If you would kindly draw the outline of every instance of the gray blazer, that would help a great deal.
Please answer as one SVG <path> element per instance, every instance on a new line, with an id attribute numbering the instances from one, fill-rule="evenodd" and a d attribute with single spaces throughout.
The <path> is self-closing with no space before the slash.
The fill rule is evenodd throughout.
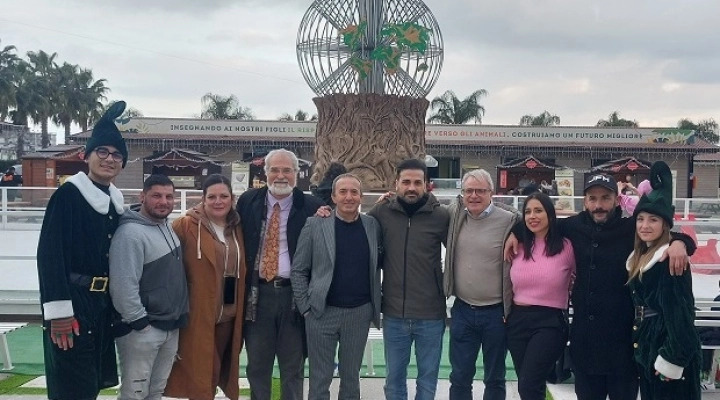
<path id="1" fill-rule="evenodd" d="M 333 278 L 336 251 L 335 242 L 335 210 L 330 217 L 325 218 L 315 217 L 308 218 L 300 234 L 296 252 L 293 258 L 291 274 L 292 287 L 298 310 L 303 314 L 310 311 L 317 317 L 322 317 L 326 304 L 326 298 Z M 381 288 L 380 283 L 380 263 L 382 259 L 382 233 L 380 225 L 373 217 L 361 213 L 360 217 L 367 235 L 370 252 L 370 262 L 367 269 L 370 275 L 371 295 L 371 301 L 373 309 L 373 323 L 378 329 L 380 325 Z"/>

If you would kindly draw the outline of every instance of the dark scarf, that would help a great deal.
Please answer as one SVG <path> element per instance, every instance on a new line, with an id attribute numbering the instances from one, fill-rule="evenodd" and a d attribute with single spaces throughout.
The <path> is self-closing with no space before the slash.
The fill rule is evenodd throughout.
<path id="1" fill-rule="evenodd" d="M 412 217 L 416 212 L 426 204 L 429 198 L 428 194 L 426 193 L 421 197 L 419 198 L 417 202 L 413 203 L 409 203 L 405 201 L 400 197 L 397 198 L 398 201 L 408 216 L 408 217 Z"/>

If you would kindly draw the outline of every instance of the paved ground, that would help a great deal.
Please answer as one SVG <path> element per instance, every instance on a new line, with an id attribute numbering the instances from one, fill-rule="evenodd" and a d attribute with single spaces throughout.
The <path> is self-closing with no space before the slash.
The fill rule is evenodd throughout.
<path id="1" fill-rule="evenodd" d="M 374 400 L 384 399 L 383 388 L 384 380 L 380 378 L 361 378 L 361 393 L 363 399 Z M 574 386 L 570 384 L 561 384 L 559 385 L 548 385 L 549 390 L 555 400 L 575 400 Z M 438 384 L 438 388 L 436 400 L 447 400 L 449 391 L 449 380 L 440 380 Z M 520 398 L 517 392 L 517 382 L 512 381 L 507 383 L 507 400 L 519 400 Z M 44 399 L 47 397 L 41 396 L 0 395 L 0 400 L 37 400 Z M 41 388 L 45 388 L 45 381 L 43 376 L 33 381 L 27 383 L 24 387 Z M 702 400 L 720 400 L 720 392 L 712 393 L 703 393 Z M 408 380 L 408 398 L 413 400 L 415 392 L 415 387 L 414 380 Z M 334 379 L 331 389 L 331 398 L 337 399 L 338 385 L 339 381 Z M 474 398 L 481 398 L 481 395 L 483 386 L 482 382 L 475 382 L 475 394 Z M 247 381 L 244 379 L 240 379 L 240 387 L 247 387 Z M 101 396 L 100 399 L 114 399 L 114 396 Z M 305 399 L 307 396 L 307 378 L 305 384 Z M 226 399 L 221 393 L 215 399 Z M 241 396 L 241 400 L 245 400 L 250 398 Z M 2 374 L 0 374 L 0 379 L 2 379 Z"/>
<path id="2" fill-rule="evenodd" d="M 365 378 L 361 380 L 361 390 L 363 399 L 372 400 L 379 400 L 384 399 L 383 388 L 382 390 L 384 380 L 377 378 Z M 572 400 L 576 399 L 573 386 L 562 384 L 560 385 L 549 385 L 549 388 L 555 400 Z M 45 400 L 47 396 L 27 395 L 0 395 L 0 400 Z M 445 380 L 441 380 L 438 385 L 438 389 L 436 400 L 448 400 L 449 381 Z M 518 400 L 517 387 L 517 382 L 508 382 L 507 393 L 507 400 Z M 720 400 L 720 393 L 703 393 L 702 400 Z M 409 399 L 414 398 L 414 380 L 408 380 Z M 331 398 L 337 398 L 337 391 L 338 381 L 334 380 L 331 390 Z M 476 389 L 474 398 L 481 398 L 482 382 L 476 382 Z M 105 400 L 115 399 L 115 396 L 102 396 L 98 399 Z M 215 399 L 227 399 L 223 396 L 219 396 Z M 248 399 L 248 397 L 241 397 L 242 400 Z M 307 380 L 305 388 L 307 389 Z"/>
<path id="3" fill-rule="evenodd" d="M 384 399 L 383 388 L 384 379 L 376 378 L 361 378 L 361 391 L 363 399 L 374 400 Z M 448 400 L 449 380 L 440 380 L 438 386 L 436 400 Z M 44 396 L 19 395 L 0 395 L 0 400 L 36 400 L 48 398 Z M 508 387 L 507 400 L 519 400 L 520 398 L 517 392 L 517 382 L 508 382 Z M 34 381 L 29 382 L 25 387 L 44 387 L 44 378 L 41 377 Z M 408 380 L 408 399 L 414 398 L 415 390 L 414 380 Z M 338 385 L 339 381 L 335 379 L 331 387 L 331 398 L 337 398 Z M 482 393 L 482 382 L 476 382 L 476 395 L 473 397 L 480 398 L 479 393 Z M 574 399 L 574 395 L 571 397 L 560 397 L 554 396 L 555 400 L 565 400 Z M 102 396 L 98 399 L 115 399 L 115 396 Z M 226 399 L 226 397 L 220 395 L 215 399 Z M 305 384 L 305 389 L 307 392 L 307 378 Z M 249 399 L 249 397 L 241 397 L 241 399 Z M 241 386 L 245 383 L 241 379 Z M 305 397 L 308 395 L 306 391 Z"/>

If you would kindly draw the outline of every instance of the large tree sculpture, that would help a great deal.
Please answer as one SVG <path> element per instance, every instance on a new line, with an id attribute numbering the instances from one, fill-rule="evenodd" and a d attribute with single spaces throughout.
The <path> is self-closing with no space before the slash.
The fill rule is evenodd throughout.
<path id="1" fill-rule="evenodd" d="M 298 59 L 305 79 L 319 97 L 314 98 L 318 114 L 313 182 L 319 181 L 330 162 L 337 160 L 343 162 L 350 171 L 360 176 L 367 189 L 386 189 L 392 186 L 395 165 L 405 158 L 423 158 L 425 154 L 424 118 L 429 104 L 425 97 L 439 77 L 443 59 L 442 38 L 436 21 L 422 0 L 316 0 L 305 14 L 298 33 L 297 48 Z"/>

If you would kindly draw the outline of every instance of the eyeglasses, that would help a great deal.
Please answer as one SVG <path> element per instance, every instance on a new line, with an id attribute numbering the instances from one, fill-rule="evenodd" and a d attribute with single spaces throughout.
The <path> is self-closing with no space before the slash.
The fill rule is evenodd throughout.
<path id="1" fill-rule="evenodd" d="M 479 196 L 488 194 L 492 192 L 492 190 L 490 189 L 476 189 L 468 188 L 466 189 L 462 189 L 462 191 L 463 195 L 468 196 L 472 196 L 470 195 L 475 194 Z"/>
<path id="2" fill-rule="evenodd" d="M 120 162 L 124 160 L 124 155 L 119 152 L 110 152 L 107 148 L 103 147 L 99 147 L 94 150 L 100 159 L 106 159 L 109 157 L 107 156 L 112 156 L 112 160 L 117 161 L 115 162 Z"/>
<path id="3" fill-rule="evenodd" d="M 291 168 L 278 168 L 272 167 L 268 169 L 270 173 L 277 175 L 282 173 L 284 175 L 289 175 L 294 174 L 295 170 Z"/>

